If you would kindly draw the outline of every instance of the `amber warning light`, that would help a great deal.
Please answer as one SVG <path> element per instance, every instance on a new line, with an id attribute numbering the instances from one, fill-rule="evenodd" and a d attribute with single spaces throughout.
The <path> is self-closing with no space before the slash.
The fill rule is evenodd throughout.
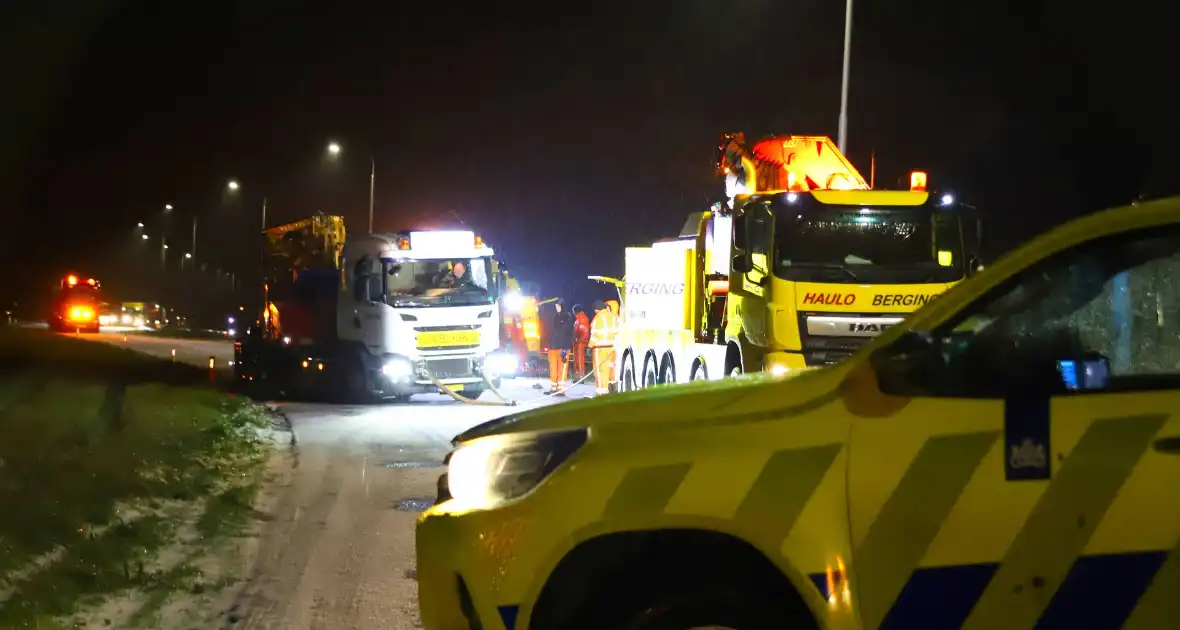
<path id="1" fill-rule="evenodd" d="M 910 175 L 910 191 L 927 191 L 927 173 L 923 171 L 913 171 Z"/>

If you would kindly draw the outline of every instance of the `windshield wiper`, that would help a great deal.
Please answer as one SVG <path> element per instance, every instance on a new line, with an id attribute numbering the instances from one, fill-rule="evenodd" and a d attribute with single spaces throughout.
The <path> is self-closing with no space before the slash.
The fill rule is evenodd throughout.
<path id="1" fill-rule="evenodd" d="M 837 263 L 826 263 L 805 262 L 801 263 L 792 263 L 791 266 L 817 268 L 839 270 L 845 273 L 853 280 L 859 280 L 858 276 L 845 265 Z"/>

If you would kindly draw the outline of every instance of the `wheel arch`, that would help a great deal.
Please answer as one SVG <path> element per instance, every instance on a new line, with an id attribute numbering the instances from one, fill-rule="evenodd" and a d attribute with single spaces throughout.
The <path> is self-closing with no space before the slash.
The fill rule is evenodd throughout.
<path id="1" fill-rule="evenodd" d="M 685 575 L 700 574 L 721 574 L 733 576 L 734 584 L 745 588 L 762 590 L 775 601 L 783 601 L 804 624 L 799 630 L 819 629 L 818 622 L 802 590 L 811 582 L 801 573 L 790 577 L 761 550 L 735 535 L 713 530 L 686 527 L 671 529 L 606 533 L 583 541 L 568 551 L 549 574 L 529 615 L 529 630 L 549 630 L 580 627 L 575 621 L 587 618 L 601 606 L 605 593 L 623 590 L 641 594 L 653 584 L 666 584 Z M 620 584 L 637 586 L 630 589 L 619 589 Z"/>

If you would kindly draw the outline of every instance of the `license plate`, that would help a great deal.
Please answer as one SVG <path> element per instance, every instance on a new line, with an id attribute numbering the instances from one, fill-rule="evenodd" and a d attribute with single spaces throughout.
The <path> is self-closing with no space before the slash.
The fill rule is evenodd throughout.
<path id="1" fill-rule="evenodd" d="M 465 388 L 465 384 L 452 384 L 447 386 L 451 390 L 457 392 L 462 392 Z"/>
<path id="2" fill-rule="evenodd" d="M 478 345 L 480 341 L 479 331 L 438 331 L 436 332 L 427 332 L 419 333 L 417 339 L 417 346 L 420 348 L 429 348 L 463 346 Z"/>

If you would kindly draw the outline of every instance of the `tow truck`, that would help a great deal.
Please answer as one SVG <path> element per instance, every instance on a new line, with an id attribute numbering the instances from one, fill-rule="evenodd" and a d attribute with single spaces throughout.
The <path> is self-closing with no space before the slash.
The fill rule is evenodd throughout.
<path id="1" fill-rule="evenodd" d="M 1180 196 L 1091 214 L 1031 240 L 913 313 L 841 362 L 787 378 L 729 379 L 602 397 L 517 413 L 475 427 L 455 438 L 436 504 L 418 518 L 416 564 L 421 620 L 425 630 L 570 630 L 699 628 L 820 630 L 1080 628 L 1171 629 L 1180 616 L 1180 391 L 1180 320 L 1174 281 L 1180 266 Z"/>
<path id="2" fill-rule="evenodd" d="M 741 133 L 724 135 L 717 150 L 717 174 L 725 181 L 725 198 L 706 211 L 691 214 L 676 238 L 626 249 L 614 389 L 626 391 L 670 383 L 718 379 L 761 370 L 778 375 L 837 362 L 980 267 L 981 222 L 974 210 L 949 195 L 928 190 L 926 172 L 912 171 L 909 191 L 874 190 L 827 136 L 770 136 L 750 144 Z"/>
<path id="3" fill-rule="evenodd" d="M 513 357 L 500 351 L 499 275 L 493 270 L 493 250 L 471 231 L 413 231 L 373 234 L 347 240 L 342 217 L 321 215 L 265 230 L 264 305 L 261 319 L 235 343 L 235 369 L 239 380 L 296 396 L 315 395 L 361 400 L 386 399 L 407 400 L 414 394 L 438 392 L 444 388 L 473 399 L 514 369 Z"/>
<path id="4" fill-rule="evenodd" d="M 71 273 L 61 279 L 55 296 L 51 303 L 50 314 L 47 322 L 51 330 L 58 332 L 85 332 L 96 333 L 100 331 L 100 309 L 99 290 L 102 284 L 94 277 L 84 277 Z"/>

